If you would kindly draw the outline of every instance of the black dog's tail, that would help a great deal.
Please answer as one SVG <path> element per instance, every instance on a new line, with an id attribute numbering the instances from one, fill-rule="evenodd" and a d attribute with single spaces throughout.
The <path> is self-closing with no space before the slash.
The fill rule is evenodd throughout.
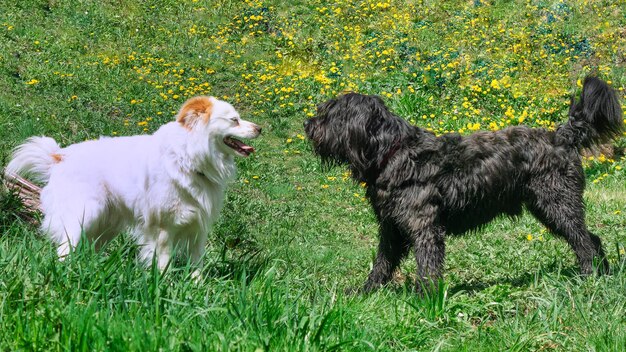
<path id="1" fill-rule="evenodd" d="M 560 126 L 556 133 L 556 139 L 557 143 L 575 146 L 578 148 L 589 148 L 609 141 L 621 136 L 624 129 L 624 124 L 621 107 L 616 93 L 609 85 L 600 79 L 595 77 L 587 76 L 584 81 L 583 88 L 578 104 L 573 97 L 569 113 L 569 118 L 568 122 Z"/>

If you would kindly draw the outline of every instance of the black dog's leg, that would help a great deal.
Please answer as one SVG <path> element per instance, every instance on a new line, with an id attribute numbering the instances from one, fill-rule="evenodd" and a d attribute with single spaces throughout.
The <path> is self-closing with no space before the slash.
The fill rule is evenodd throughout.
<path id="1" fill-rule="evenodd" d="M 550 185 L 549 180 L 537 182 L 538 187 L 531 189 L 532 195 L 527 205 L 532 214 L 542 222 L 551 232 L 564 238 L 575 252 L 582 275 L 588 275 L 593 272 L 592 267 L 594 256 L 601 260 L 599 269 L 600 273 L 608 273 L 609 265 L 602 247 L 600 238 L 587 230 L 584 218 L 585 214 L 582 196 L 582 189 L 578 190 L 571 186 L 577 184 L 573 179 L 571 183 L 566 181 L 556 185 Z"/>
<path id="2" fill-rule="evenodd" d="M 601 239 L 596 235 L 588 231 L 588 234 L 594 246 L 596 256 L 600 258 L 601 262 L 598 264 L 600 265 L 598 269 L 601 274 L 608 274 L 610 270 L 610 266 L 608 260 L 604 251 L 602 245 Z"/>
<path id="3" fill-rule="evenodd" d="M 417 267 L 416 288 L 417 292 L 422 293 L 432 290 L 437 291 L 440 279 L 441 279 L 444 262 L 445 252 L 445 234 L 443 229 L 432 225 L 424 227 L 413 233 L 413 242 Z"/>
<path id="4" fill-rule="evenodd" d="M 380 240 L 376 259 L 374 265 L 362 290 L 365 292 L 369 292 L 378 288 L 390 281 L 395 270 L 408 251 L 410 244 L 406 238 L 402 236 L 398 228 L 388 222 L 384 221 L 380 225 L 379 236 Z"/>

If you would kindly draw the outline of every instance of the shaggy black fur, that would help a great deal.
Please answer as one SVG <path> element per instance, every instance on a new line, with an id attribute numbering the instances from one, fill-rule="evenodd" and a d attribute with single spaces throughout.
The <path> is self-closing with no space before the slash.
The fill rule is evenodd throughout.
<path id="1" fill-rule="evenodd" d="M 517 126 L 494 132 L 478 132 L 465 137 L 454 133 L 440 136 L 411 125 L 390 112 L 379 97 L 350 93 L 331 100 L 318 106 L 317 116 L 304 122 L 306 133 L 323 162 L 333 164 L 348 164 L 355 180 L 367 183 L 367 195 L 379 222 L 379 244 L 377 258 L 363 289 L 369 291 L 387 283 L 401 260 L 413 248 L 417 266 L 417 288 L 437 283 L 441 277 L 445 248 L 444 239 L 446 234 L 459 234 L 481 227 L 500 214 L 520 215 L 523 205 L 553 233 L 564 238 L 575 251 L 582 274 L 591 274 L 593 258 L 598 257 L 601 271 L 608 271 L 608 264 L 603 251 L 600 238 L 586 230 L 583 198 L 585 182 L 579 150 L 618 137 L 623 129 L 621 110 L 616 94 L 606 83 L 597 78 L 587 77 L 579 102 L 572 101 L 569 121 L 554 131 Z"/>

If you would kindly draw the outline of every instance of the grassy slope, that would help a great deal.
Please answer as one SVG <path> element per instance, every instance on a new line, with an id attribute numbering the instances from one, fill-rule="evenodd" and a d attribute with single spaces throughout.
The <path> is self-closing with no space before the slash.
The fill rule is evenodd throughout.
<path id="1" fill-rule="evenodd" d="M 382 95 L 393 109 L 417 125 L 440 132 L 499 128 L 520 123 L 548 127 L 564 119 L 567 97 L 586 73 L 597 72 L 622 91 L 626 83 L 623 61 L 625 7 L 606 1 L 560 3 L 556 1 L 507 2 L 455 1 L 358 1 L 254 1 L 178 2 L 161 0 L 142 3 L 131 1 L 14 1 L 0 4 L 0 157 L 6 157 L 12 147 L 31 134 L 49 134 L 65 145 L 101 135 L 124 135 L 150 132 L 169 119 L 187 96 L 210 93 L 233 102 L 244 115 L 266 127 L 263 138 L 254 142 L 260 153 L 240 162 L 240 176 L 229 192 L 224 213 L 210 240 L 203 283 L 190 283 L 184 264 L 162 276 L 137 266 L 133 259 L 136 249 L 122 236 L 100 253 L 82 247 L 67 263 L 57 263 L 53 246 L 15 216 L 15 203 L 4 197 L 0 217 L 0 345 L 4 349 L 233 350 L 344 350 L 517 350 L 540 349 L 573 350 L 623 350 L 626 346 L 625 192 L 626 162 L 620 157 L 588 161 L 588 226 L 602 236 L 615 274 L 607 277 L 578 278 L 573 253 L 530 217 L 497 220 L 478 233 L 448 240 L 445 292 L 423 300 L 410 293 L 413 263 L 407 259 L 393 286 L 368 296 L 346 296 L 342 292 L 363 282 L 375 254 L 376 224 L 359 187 L 345 179 L 344 169 L 322 170 L 302 138 L 301 122 L 314 111 L 315 104 L 345 89 Z"/>

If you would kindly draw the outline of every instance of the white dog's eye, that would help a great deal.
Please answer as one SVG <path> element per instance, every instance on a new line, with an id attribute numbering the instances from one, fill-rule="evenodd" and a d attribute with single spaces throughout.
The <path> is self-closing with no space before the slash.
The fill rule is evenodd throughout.
<path id="1" fill-rule="evenodd" d="M 238 124 L 239 123 L 239 119 L 237 117 L 233 117 L 232 119 L 231 117 L 231 121 L 232 121 Z"/>

